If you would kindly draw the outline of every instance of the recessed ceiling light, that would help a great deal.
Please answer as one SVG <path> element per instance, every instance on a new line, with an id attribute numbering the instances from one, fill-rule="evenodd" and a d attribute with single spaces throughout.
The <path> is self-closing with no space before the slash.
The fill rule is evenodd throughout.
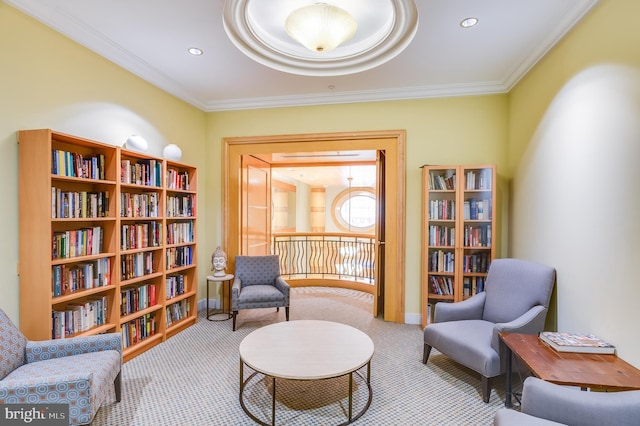
<path id="1" fill-rule="evenodd" d="M 203 52 L 200 48 L 192 47 L 188 49 L 188 51 L 191 55 L 198 56 L 202 55 L 203 53 Z"/>
<path id="2" fill-rule="evenodd" d="M 461 21 L 460 24 L 461 27 L 466 28 L 472 27 L 478 23 L 478 19 L 474 17 L 468 17 Z"/>

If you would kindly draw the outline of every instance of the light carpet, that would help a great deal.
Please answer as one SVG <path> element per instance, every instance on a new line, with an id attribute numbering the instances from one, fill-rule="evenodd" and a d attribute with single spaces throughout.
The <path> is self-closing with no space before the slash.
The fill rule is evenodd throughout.
<path id="1" fill-rule="evenodd" d="M 354 424 L 363 425 L 491 425 L 495 411 L 504 405 L 504 384 L 501 378 L 495 380 L 489 404 L 481 402 L 480 375 L 454 362 L 434 349 L 427 365 L 422 364 L 423 336 L 420 326 L 391 323 L 372 316 L 372 296 L 358 291 L 330 288 L 292 288 L 290 320 L 307 319 L 329 320 L 353 326 L 368 334 L 374 342 L 375 350 L 371 365 L 371 385 L 374 393 L 371 406 Z M 256 309 L 243 311 L 238 314 L 236 332 L 231 331 L 231 320 L 215 322 L 207 321 L 202 311 L 197 323 L 166 341 L 124 364 L 122 371 L 122 402 L 108 402 L 97 413 L 92 425 L 177 425 L 255 425 L 242 409 L 239 402 L 239 344 L 246 335 L 259 327 L 284 320 L 284 309 Z M 276 421 L 278 425 L 334 425 L 346 422 L 347 390 L 348 383 L 342 378 L 311 382 L 277 380 L 278 391 Z M 255 378 L 245 392 L 245 402 L 252 413 L 266 423 L 271 423 L 270 380 Z M 354 414 L 359 412 L 366 402 L 366 384 L 356 381 L 353 392 Z M 251 370 L 245 367 L 245 379 Z"/>

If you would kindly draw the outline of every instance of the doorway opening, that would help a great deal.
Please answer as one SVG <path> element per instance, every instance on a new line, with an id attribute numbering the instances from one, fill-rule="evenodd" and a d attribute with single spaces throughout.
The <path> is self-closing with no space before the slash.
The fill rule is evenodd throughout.
<path id="1" fill-rule="evenodd" d="M 257 213 L 262 215 L 260 221 L 264 221 L 264 209 L 271 209 L 271 187 L 265 197 L 258 195 L 254 197 L 247 189 L 249 184 L 257 181 L 249 177 L 257 177 L 265 182 L 271 182 L 271 177 L 267 178 L 263 174 L 270 173 L 275 154 L 290 154 L 315 152 L 370 151 L 375 152 L 377 177 L 376 194 L 379 200 L 378 225 L 375 230 L 376 259 L 378 259 L 376 286 L 374 293 L 374 315 L 382 313 L 386 321 L 404 323 L 404 250 L 405 244 L 404 207 L 405 165 L 404 158 L 405 134 L 403 130 L 390 131 L 294 135 L 231 138 L 224 138 L 223 145 L 223 239 L 232 267 L 235 255 L 247 253 L 250 247 L 258 246 L 255 240 L 249 246 L 243 238 L 271 240 L 271 229 L 263 232 L 263 237 L 257 237 L 247 226 L 247 221 Z M 247 161 L 249 157 L 262 163 L 258 168 Z M 262 191 L 266 185 L 259 184 L 255 187 Z"/>
<path id="2" fill-rule="evenodd" d="M 354 289 L 374 294 L 376 287 L 377 241 L 377 196 L 376 151 L 341 151 L 321 153 L 274 154 L 273 158 L 296 158 L 296 163 L 271 161 L 271 216 L 272 220 L 271 253 L 279 255 L 282 275 L 295 287 L 315 285 L 321 280 L 323 285 Z"/>

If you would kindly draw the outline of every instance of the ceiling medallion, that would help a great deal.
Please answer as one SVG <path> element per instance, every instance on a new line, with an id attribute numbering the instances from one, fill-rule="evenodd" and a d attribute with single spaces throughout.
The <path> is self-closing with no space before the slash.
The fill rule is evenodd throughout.
<path id="1" fill-rule="evenodd" d="M 285 26 L 288 17 L 296 10 L 304 6 L 317 4 L 318 1 L 310 0 L 303 2 L 299 0 L 226 0 L 223 15 L 224 28 L 229 38 L 239 50 L 252 59 L 264 65 L 277 70 L 294 74 L 312 76 L 333 76 L 357 73 L 379 66 L 393 58 L 403 51 L 413 39 L 418 27 L 418 12 L 414 0 L 355 0 L 333 1 L 333 5 L 343 9 L 357 21 L 357 30 L 353 36 L 333 49 L 319 50 L 311 50 L 289 36 Z"/>

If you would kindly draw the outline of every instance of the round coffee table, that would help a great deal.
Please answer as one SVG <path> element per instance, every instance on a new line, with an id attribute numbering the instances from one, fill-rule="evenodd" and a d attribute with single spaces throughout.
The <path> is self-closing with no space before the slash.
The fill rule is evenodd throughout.
<path id="1" fill-rule="evenodd" d="M 373 342 L 365 333 L 353 327 L 335 322 L 315 320 L 296 320 L 269 325 L 255 330 L 244 338 L 239 346 L 240 360 L 240 403 L 244 411 L 256 422 L 263 425 L 268 425 L 251 413 L 244 403 L 243 394 L 246 385 L 259 373 L 272 378 L 272 425 L 275 425 L 276 391 L 276 378 L 298 380 L 318 380 L 349 375 L 349 394 L 348 420 L 342 424 L 348 424 L 359 418 L 371 405 L 372 393 L 370 381 L 370 365 L 374 350 Z M 352 410 L 353 372 L 363 378 L 368 388 L 368 400 L 363 409 L 353 416 Z M 245 365 L 255 371 L 246 379 L 243 377 Z M 366 379 L 357 371 L 366 365 L 367 369 Z"/>

